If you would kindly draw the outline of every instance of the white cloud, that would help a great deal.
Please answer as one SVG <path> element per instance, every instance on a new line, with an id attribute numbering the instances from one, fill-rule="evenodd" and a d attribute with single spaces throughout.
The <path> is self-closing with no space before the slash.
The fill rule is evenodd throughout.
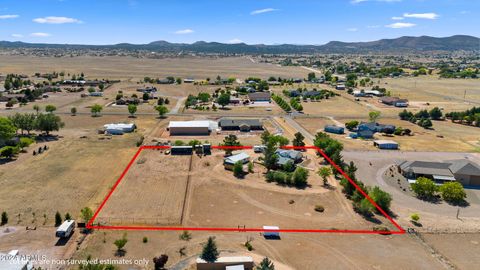
<path id="1" fill-rule="evenodd" d="M 427 19 L 433 20 L 438 18 L 439 16 L 438 14 L 434 13 L 406 13 L 402 15 L 407 18 Z"/>
<path id="2" fill-rule="evenodd" d="M 380 25 L 371 25 L 367 26 L 367 28 L 372 29 L 380 28 Z"/>
<path id="3" fill-rule="evenodd" d="M 24 36 L 21 34 L 12 34 L 11 36 L 15 38 L 21 38 Z"/>
<path id="4" fill-rule="evenodd" d="M 416 24 L 412 23 L 408 23 L 399 22 L 391 24 L 385 26 L 385 27 L 390 28 L 398 29 L 403 28 L 410 28 L 416 26 Z"/>
<path id="5" fill-rule="evenodd" d="M 390 19 L 395 20 L 402 20 L 405 18 L 400 16 L 399 16 L 395 16 Z"/>
<path id="6" fill-rule="evenodd" d="M 347 31 L 352 32 L 357 32 L 358 30 L 358 28 L 348 28 Z"/>
<path id="7" fill-rule="evenodd" d="M 30 36 L 35 37 L 48 37 L 52 35 L 48 33 L 38 32 L 34 32 L 36 33 L 31 33 Z"/>
<path id="8" fill-rule="evenodd" d="M 235 38 L 230 40 L 229 39 L 228 43 L 233 44 L 243 43 L 243 41 L 237 38 Z"/>
<path id="9" fill-rule="evenodd" d="M 194 33 L 194 30 L 190 29 L 181 29 L 183 30 L 179 30 L 174 33 L 176 34 L 189 34 Z"/>
<path id="10" fill-rule="evenodd" d="M 264 8 L 266 9 L 255 10 L 250 13 L 251 15 L 255 15 L 271 12 L 278 11 L 278 9 L 270 8 Z"/>
<path id="11" fill-rule="evenodd" d="M 47 17 L 33 19 L 34 22 L 44 24 L 57 24 L 76 23 L 81 23 L 83 22 L 79 20 L 74 18 L 64 17 L 49 16 Z"/>
<path id="12" fill-rule="evenodd" d="M 20 16 L 18 15 L 8 14 L 6 15 L 0 15 L 0 19 L 12 19 L 17 18 Z"/>

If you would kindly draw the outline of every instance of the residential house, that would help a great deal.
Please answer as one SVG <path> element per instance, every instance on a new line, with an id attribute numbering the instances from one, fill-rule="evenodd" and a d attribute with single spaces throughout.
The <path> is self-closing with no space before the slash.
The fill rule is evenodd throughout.
<path id="1" fill-rule="evenodd" d="M 248 132 L 252 130 L 263 130 L 263 125 L 260 121 L 259 119 L 252 119 L 230 118 L 223 118 L 218 122 L 218 126 L 223 130 L 239 130 L 244 132 Z"/>
<path id="2" fill-rule="evenodd" d="M 251 102 L 270 102 L 271 98 L 271 93 L 269 92 L 255 92 L 254 93 L 250 93 L 249 92 L 248 97 Z"/>

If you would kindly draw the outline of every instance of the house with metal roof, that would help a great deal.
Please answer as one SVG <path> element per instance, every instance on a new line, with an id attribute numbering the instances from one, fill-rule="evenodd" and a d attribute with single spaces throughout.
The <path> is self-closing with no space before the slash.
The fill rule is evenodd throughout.
<path id="1" fill-rule="evenodd" d="M 249 162 L 250 161 L 250 157 L 247 153 L 243 152 L 227 157 L 224 158 L 224 165 L 226 169 L 232 169 L 234 165 L 238 162 L 245 164 Z"/>
<path id="2" fill-rule="evenodd" d="M 171 136 L 180 135 L 209 135 L 210 133 L 218 128 L 218 124 L 213 121 L 209 121 L 204 120 L 200 121 L 170 121 L 167 130 L 169 130 Z"/>
<path id="3" fill-rule="evenodd" d="M 248 96 L 249 100 L 253 102 L 270 102 L 271 98 L 271 93 L 269 92 L 255 92 L 253 93 L 249 93 Z"/>
<path id="4" fill-rule="evenodd" d="M 239 130 L 244 132 L 248 132 L 252 130 L 264 130 L 263 125 L 260 121 L 259 119 L 253 119 L 231 118 L 221 118 L 218 123 L 219 128 L 223 130 Z"/>
<path id="5" fill-rule="evenodd" d="M 398 163 L 399 170 L 410 182 L 414 181 L 419 177 L 425 177 L 434 180 L 436 183 L 441 184 L 447 181 L 457 181 L 466 186 L 480 186 L 480 166 L 467 159 L 462 159 L 458 160 L 454 160 L 442 162 L 416 161 L 405 161 Z"/>
<path id="6" fill-rule="evenodd" d="M 288 162 L 292 162 L 293 164 L 300 163 L 303 158 L 303 154 L 299 151 L 293 150 L 277 149 L 275 153 L 277 154 L 278 158 L 277 162 L 277 166 L 283 166 L 287 164 Z"/>

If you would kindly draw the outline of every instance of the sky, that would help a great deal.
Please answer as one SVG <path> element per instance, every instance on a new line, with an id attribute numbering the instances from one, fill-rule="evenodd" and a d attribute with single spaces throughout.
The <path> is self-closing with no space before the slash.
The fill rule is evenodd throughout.
<path id="1" fill-rule="evenodd" d="M 31 42 L 35 43 L 104 44 L 128 43 L 141 44 L 159 40 L 173 42 L 190 43 L 198 41 L 213 41 L 226 43 L 269 44 L 324 44 L 330 41 L 367 41 L 404 36 L 418 36 L 425 35 L 443 37 L 461 34 L 480 37 L 480 0 L 236 0 L 67 0 L 0 0 L 0 40 Z"/>

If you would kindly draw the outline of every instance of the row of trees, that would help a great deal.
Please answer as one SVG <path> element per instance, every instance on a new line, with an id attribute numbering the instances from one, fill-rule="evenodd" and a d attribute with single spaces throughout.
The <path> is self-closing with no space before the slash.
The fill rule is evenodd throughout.
<path id="1" fill-rule="evenodd" d="M 340 183 L 342 185 L 345 196 L 352 201 L 355 211 L 366 217 L 371 217 L 374 212 L 380 212 L 364 195 L 362 191 L 366 194 L 382 209 L 386 211 L 390 211 L 390 206 L 392 198 L 390 194 L 382 190 L 378 187 L 369 187 L 356 178 L 356 174 L 357 168 L 353 162 L 346 164 L 343 160 L 341 153 L 343 146 L 341 143 L 324 133 L 318 132 L 314 141 L 314 145 L 318 147 L 345 173 L 348 178 L 342 175 Z M 323 177 L 325 182 L 330 173 L 328 169 L 320 170 L 319 175 Z M 334 166 L 332 166 L 332 170 L 333 174 L 339 177 L 340 171 Z"/>
<path id="2" fill-rule="evenodd" d="M 287 112 L 291 112 L 291 108 L 289 104 L 282 98 L 278 95 L 272 95 L 272 99 L 285 111 Z"/>
<path id="3" fill-rule="evenodd" d="M 295 110 L 300 112 L 303 111 L 303 107 L 301 103 L 300 102 L 300 98 L 293 98 L 289 100 L 291 101 L 290 102 L 291 108 L 292 106 Z"/>
<path id="4" fill-rule="evenodd" d="M 443 116 L 443 113 L 437 106 L 429 111 L 425 110 L 422 110 L 416 113 L 415 114 L 411 112 L 406 110 L 406 109 L 399 113 L 399 116 L 401 120 L 408 121 L 412 123 L 416 124 L 426 129 L 431 128 L 433 125 L 431 120 L 441 120 Z"/>
<path id="5" fill-rule="evenodd" d="M 480 107 L 472 107 L 474 108 L 461 112 L 454 112 L 446 113 L 445 115 L 447 119 L 451 119 L 453 123 L 458 123 L 468 125 L 473 125 L 477 127 L 480 127 Z"/>
<path id="6" fill-rule="evenodd" d="M 433 201 L 437 199 L 438 194 L 446 201 L 453 204 L 457 204 L 464 203 L 466 198 L 466 194 L 463 187 L 460 183 L 455 181 L 443 183 L 440 187 L 434 181 L 428 178 L 423 177 L 419 177 L 415 183 L 411 184 L 412 191 L 414 192 L 417 197 L 424 200 Z"/>

